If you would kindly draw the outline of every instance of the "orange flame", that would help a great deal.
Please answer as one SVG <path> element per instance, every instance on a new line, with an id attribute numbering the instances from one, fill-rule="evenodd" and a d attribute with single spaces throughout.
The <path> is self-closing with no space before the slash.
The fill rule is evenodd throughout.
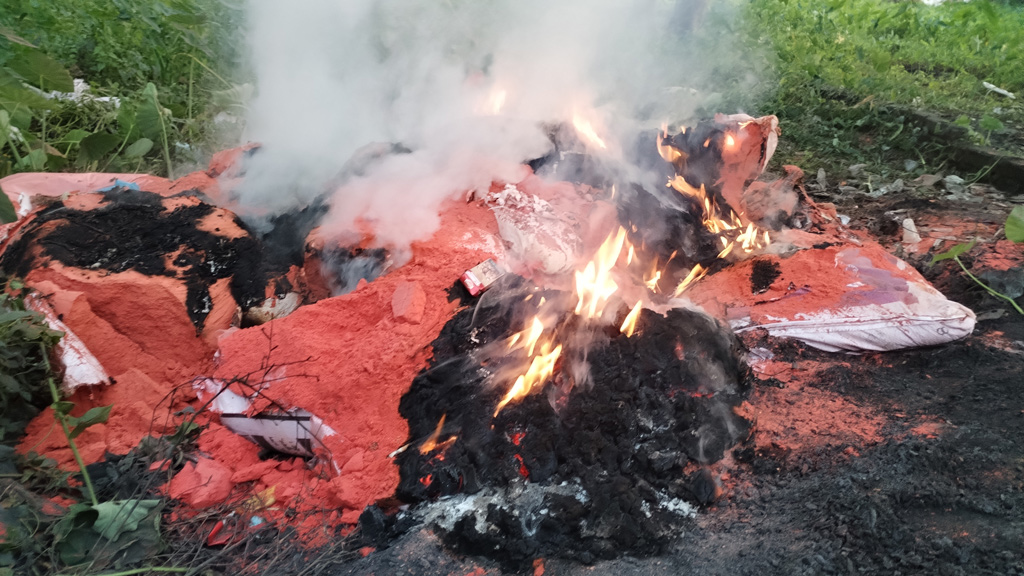
<path id="1" fill-rule="evenodd" d="M 674 293 L 674 297 L 678 297 L 687 288 L 708 273 L 708 269 L 703 268 L 700 264 L 696 264 L 691 270 L 687 276 L 679 285 Z"/>
<path id="2" fill-rule="evenodd" d="M 436 446 L 436 441 L 442 430 L 446 417 L 445 413 L 440 419 L 434 431 L 421 445 L 419 449 L 421 454 L 425 454 L 433 450 Z"/>
<path id="3" fill-rule="evenodd" d="M 593 260 L 589 262 L 582 272 L 577 271 L 575 277 L 575 287 L 578 299 L 575 313 L 589 319 L 595 319 L 602 316 L 609 299 L 617 290 L 618 286 L 611 276 L 611 271 L 615 265 L 624 246 L 626 234 L 625 230 L 620 227 L 617 232 L 610 235 L 599 248 Z"/>
<path id="4" fill-rule="evenodd" d="M 682 194 L 696 200 L 703 210 L 702 224 L 709 231 L 720 236 L 723 248 L 716 257 L 724 258 L 733 253 L 737 243 L 745 254 L 749 254 L 770 244 L 769 232 L 760 230 L 751 222 L 744 223 L 742 217 L 731 210 L 726 214 L 712 197 L 708 195 L 703 185 L 699 188 L 692 187 L 682 176 L 676 175 L 668 181 L 667 185 Z M 664 133 L 657 140 L 659 153 L 667 162 L 673 162 L 681 153 L 673 147 L 662 144 Z M 737 145 L 733 134 L 726 134 L 725 143 L 727 148 Z M 704 145 L 709 145 L 710 139 Z"/>
<path id="5" fill-rule="evenodd" d="M 439 447 L 443 448 L 451 445 L 457 438 L 457 436 L 453 436 L 444 442 L 439 444 L 437 441 L 442 431 L 446 418 L 446 413 L 440 419 L 434 431 L 420 446 L 418 450 L 423 455 L 430 453 Z"/>
<path id="6" fill-rule="evenodd" d="M 577 131 L 592 143 L 603 149 L 607 149 L 607 145 L 605 144 L 604 140 L 599 137 L 592 125 L 589 121 L 577 115 L 574 115 L 573 124 Z"/>
<path id="7" fill-rule="evenodd" d="M 552 351 L 550 341 L 541 345 L 539 354 L 533 357 L 530 366 L 526 372 L 519 376 L 511 388 L 497 406 L 494 413 L 494 417 L 511 401 L 522 398 L 529 394 L 533 388 L 549 379 L 553 374 L 556 362 L 561 353 L 562 346 L 558 345 Z"/>
<path id="8" fill-rule="evenodd" d="M 638 300 L 636 304 L 626 317 L 620 328 L 620 332 L 625 334 L 627 338 L 632 336 L 635 330 L 636 323 L 642 308 L 642 300 Z"/>
<path id="9" fill-rule="evenodd" d="M 663 124 L 659 136 L 656 141 L 657 148 L 662 158 L 671 163 L 673 163 L 684 155 L 679 149 L 666 145 L 662 142 L 668 137 L 667 132 L 667 126 Z"/>

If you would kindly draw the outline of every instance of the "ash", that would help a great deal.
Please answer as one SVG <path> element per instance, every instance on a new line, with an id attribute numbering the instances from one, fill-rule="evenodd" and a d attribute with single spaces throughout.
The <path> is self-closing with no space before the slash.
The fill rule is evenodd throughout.
<path id="1" fill-rule="evenodd" d="M 410 423 L 410 447 L 396 457 L 401 476 L 397 497 L 413 506 L 414 515 L 438 530 L 447 545 L 462 553 L 485 556 L 521 568 L 537 557 L 565 557 L 587 562 L 624 555 L 641 556 L 662 553 L 691 525 L 696 506 L 714 501 L 718 487 L 709 467 L 750 434 L 751 423 L 734 412 L 749 390 L 739 342 L 728 329 L 701 313 L 676 308 L 663 316 L 644 309 L 634 335 L 628 339 L 614 328 L 575 327 L 576 334 L 589 330 L 586 348 L 566 352 L 566 357 L 584 358 L 590 369 L 587 384 L 574 383 L 563 369 L 541 390 L 505 407 L 496 417 L 493 410 L 511 383 L 497 376 L 507 372 L 504 357 L 482 353 L 517 331 L 532 312 L 523 297 L 537 289 L 514 277 L 473 306 L 457 313 L 433 343 L 434 357 L 401 401 L 400 412 Z M 438 447 L 421 452 L 420 447 L 434 434 Z M 548 300 L 560 297 L 558 292 L 545 291 Z"/>

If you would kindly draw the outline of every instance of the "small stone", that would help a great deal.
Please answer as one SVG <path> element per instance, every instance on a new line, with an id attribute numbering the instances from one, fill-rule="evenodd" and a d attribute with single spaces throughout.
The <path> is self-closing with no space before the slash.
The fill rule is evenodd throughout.
<path id="1" fill-rule="evenodd" d="M 868 165 L 866 164 L 854 164 L 856 165 L 851 165 L 848 169 L 851 176 L 856 177 L 860 176 Z"/>
<path id="2" fill-rule="evenodd" d="M 364 468 L 364 464 L 363 451 L 359 451 L 342 466 L 342 474 L 344 475 L 362 471 Z"/>
<path id="3" fill-rule="evenodd" d="M 823 190 L 827 189 L 828 185 L 827 186 L 826 173 L 823 168 L 819 168 L 817 174 L 816 181 L 819 187 Z"/>
<path id="4" fill-rule="evenodd" d="M 904 167 L 906 172 L 911 172 L 916 169 L 920 165 L 917 161 L 909 159 L 904 160 Z"/>
<path id="5" fill-rule="evenodd" d="M 423 317 L 426 300 L 426 296 L 422 288 L 418 282 L 402 282 L 395 290 L 392 300 L 392 308 L 393 316 L 398 320 L 415 324 L 421 323 Z"/>
<path id="6" fill-rule="evenodd" d="M 947 188 L 951 186 L 958 186 L 963 185 L 965 181 L 961 177 L 954 175 L 947 175 L 943 180 Z"/>
<path id="7" fill-rule="evenodd" d="M 912 218 L 907 218 L 902 221 L 903 236 L 902 240 L 904 244 L 915 245 L 921 242 L 921 237 Z"/>
<path id="8" fill-rule="evenodd" d="M 888 186 L 888 190 L 895 193 L 902 192 L 905 187 L 904 181 L 901 179 L 897 179 Z"/>

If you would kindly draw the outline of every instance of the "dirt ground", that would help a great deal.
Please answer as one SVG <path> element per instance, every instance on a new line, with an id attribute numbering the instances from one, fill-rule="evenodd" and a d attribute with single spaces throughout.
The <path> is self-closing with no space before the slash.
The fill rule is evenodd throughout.
<path id="1" fill-rule="evenodd" d="M 519 573 L 606 576 L 701 574 L 713 575 L 796 574 L 928 574 L 949 575 L 1024 574 L 1024 318 L 1011 311 L 995 319 L 992 312 L 1008 306 L 984 295 L 979 288 L 948 269 L 924 266 L 929 257 L 904 254 L 949 297 L 972 307 L 981 317 L 973 334 L 965 340 L 941 347 L 857 356 L 822 353 L 779 341 L 769 343 L 775 372 L 757 382 L 748 402 L 760 419 L 753 439 L 718 468 L 726 493 L 715 505 L 702 509 L 668 554 L 645 558 L 624 557 L 588 565 L 546 558 Z M 429 527 L 420 527 L 399 538 L 390 546 L 339 568 L 337 575 L 496 575 L 516 572 L 483 558 L 460 557 L 445 549 Z M 879 198 L 862 196 L 833 198 L 840 212 L 851 216 L 851 226 L 871 231 L 885 245 L 897 245 L 899 232 L 886 223 L 886 213 L 902 210 L 950 222 L 974 221 L 974 232 L 991 229 L 1010 209 L 996 197 L 969 204 L 902 195 Z"/>

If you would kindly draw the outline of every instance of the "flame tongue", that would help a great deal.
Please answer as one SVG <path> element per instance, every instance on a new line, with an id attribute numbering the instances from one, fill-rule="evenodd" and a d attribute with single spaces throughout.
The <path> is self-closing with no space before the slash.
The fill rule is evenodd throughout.
<path id="1" fill-rule="evenodd" d="M 593 260 L 589 262 L 582 272 L 576 272 L 575 281 L 575 289 L 578 300 L 575 310 L 576 314 L 586 319 L 598 319 L 603 315 L 605 307 L 613 294 L 618 290 L 618 286 L 612 277 L 612 270 L 615 266 L 625 244 L 626 231 L 620 227 L 617 232 L 609 236 L 598 250 Z"/>
<path id="2" fill-rule="evenodd" d="M 607 307 L 620 288 L 613 274 L 622 257 L 624 268 L 629 268 L 638 254 L 626 239 L 626 230 L 620 226 L 601 245 L 591 261 L 575 273 L 574 291 L 576 298 L 574 312 L 585 324 L 603 321 Z M 694 199 L 702 211 L 702 225 L 710 232 L 718 236 L 722 247 L 717 255 L 719 259 L 740 253 L 749 254 L 770 244 L 769 232 L 759 229 L 727 206 L 723 209 L 702 184 L 698 189 L 691 185 L 679 174 L 666 184 L 681 194 Z M 523 398 L 552 377 L 563 349 L 558 332 L 548 333 L 539 315 L 535 316 L 524 329 L 510 338 L 507 350 L 524 350 L 529 362 L 528 368 L 515 379 L 514 383 L 496 407 L 494 417 L 512 401 Z M 657 292 L 666 268 L 677 253 L 673 253 L 661 269 L 657 261 L 642 274 L 638 274 L 638 285 L 645 285 L 651 292 Z M 664 127 L 657 140 L 657 148 L 663 158 L 674 165 L 687 159 L 685 153 L 671 145 Z M 696 263 L 672 293 L 677 297 L 708 273 L 709 268 Z M 608 148 L 588 121 L 576 115 L 572 122 L 580 135 L 601 148 Z M 641 298 L 630 310 L 620 327 L 620 332 L 629 338 L 634 334 L 643 303 Z M 739 144 L 732 133 L 727 133 L 722 141 L 726 149 L 734 148 Z M 710 137 L 704 145 L 710 144 Z"/>
<path id="3" fill-rule="evenodd" d="M 534 387 L 547 381 L 552 375 L 557 361 L 561 354 L 562 348 L 561 343 L 551 350 L 551 342 L 546 342 L 541 345 L 539 353 L 533 357 L 529 367 L 524 374 L 519 375 L 514 384 L 497 406 L 494 413 L 494 417 L 512 400 L 524 397 L 530 393 Z"/>
<path id="4" fill-rule="evenodd" d="M 576 114 L 573 119 L 573 124 L 578 133 L 585 137 L 588 141 L 602 149 L 607 149 L 607 146 L 603 139 L 599 137 L 592 124 L 588 120 Z"/>
<path id="5" fill-rule="evenodd" d="M 443 442 L 439 443 L 437 441 L 443 429 L 446 418 L 446 413 L 440 419 L 435 429 L 429 437 L 419 447 L 419 453 L 425 455 L 439 448 L 446 448 L 456 441 L 457 436 L 452 436 Z"/>
<path id="6" fill-rule="evenodd" d="M 738 214 L 731 209 L 724 210 L 712 196 L 707 193 L 703 184 L 698 189 L 688 183 L 682 176 L 677 174 L 666 184 L 683 195 L 695 199 L 702 209 L 702 221 L 705 228 L 712 233 L 718 235 L 723 247 L 716 257 L 722 259 L 734 253 L 737 245 L 746 255 L 770 245 L 769 232 L 758 229 L 753 222 L 745 222 L 742 213 Z M 685 159 L 685 153 L 666 143 L 667 134 L 663 128 L 657 139 L 657 148 L 663 159 L 675 165 L 680 158 Z M 736 148 L 737 143 L 735 137 L 727 132 L 723 142 L 726 149 Z M 677 295 L 695 279 L 688 278 L 676 290 Z"/>
<path id="7" fill-rule="evenodd" d="M 637 320 L 639 318 L 639 314 L 642 308 L 642 300 L 638 300 L 636 304 L 626 317 L 620 328 L 620 332 L 624 333 L 627 337 L 631 337 L 634 332 Z"/>

